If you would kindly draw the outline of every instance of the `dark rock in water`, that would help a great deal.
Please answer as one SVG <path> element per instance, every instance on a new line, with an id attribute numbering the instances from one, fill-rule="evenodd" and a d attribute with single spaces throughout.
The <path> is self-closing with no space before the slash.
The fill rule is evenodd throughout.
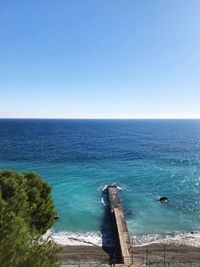
<path id="1" fill-rule="evenodd" d="M 163 197 L 159 198 L 159 200 L 160 202 L 165 204 L 169 202 L 169 199 L 166 197 Z"/>

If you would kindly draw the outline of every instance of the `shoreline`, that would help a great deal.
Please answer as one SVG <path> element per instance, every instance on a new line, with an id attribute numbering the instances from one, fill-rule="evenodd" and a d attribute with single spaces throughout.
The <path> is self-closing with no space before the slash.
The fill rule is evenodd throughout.
<path id="1" fill-rule="evenodd" d="M 140 247 L 149 246 L 153 244 L 175 245 L 182 246 L 180 245 L 200 248 L 200 231 L 194 231 L 196 232 L 180 233 L 182 232 L 163 234 L 164 235 L 158 234 L 136 235 L 130 235 L 132 247 Z M 112 247 L 113 245 L 112 241 L 108 236 L 106 241 L 102 242 L 102 234 L 99 232 L 56 232 L 49 230 L 44 236 L 44 238 L 49 238 L 53 240 L 58 244 L 62 246 L 90 246 L 101 247 L 103 242 L 108 247 Z"/>

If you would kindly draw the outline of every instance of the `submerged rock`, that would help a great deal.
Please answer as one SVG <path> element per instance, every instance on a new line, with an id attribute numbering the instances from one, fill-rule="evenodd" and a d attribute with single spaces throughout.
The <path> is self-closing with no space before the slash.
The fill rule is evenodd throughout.
<path id="1" fill-rule="evenodd" d="M 160 201 L 162 203 L 167 204 L 169 201 L 170 200 L 166 197 L 161 197 L 161 199 L 160 197 L 158 201 Z"/>

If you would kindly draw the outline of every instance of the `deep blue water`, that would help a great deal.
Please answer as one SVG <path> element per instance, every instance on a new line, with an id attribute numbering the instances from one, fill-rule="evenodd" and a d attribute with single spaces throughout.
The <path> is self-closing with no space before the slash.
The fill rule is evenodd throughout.
<path id="1" fill-rule="evenodd" d="M 121 196 L 127 215 L 128 226 L 130 231 L 137 234 L 162 233 L 182 231 L 200 230 L 200 120 L 14 120 L 0 119 L 0 168 L 21 171 L 36 171 L 52 185 L 52 193 L 56 209 L 61 217 L 54 226 L 55 231 L 96 231 L 100 229 L 104 210 L 104 206 L 101 202 L 101 189 L 106 184 L 115 183 L 122 187 Z M 154 199 L 164 195 L 169 197 L 170 201 L 168 205 L 162 205 Z"/>

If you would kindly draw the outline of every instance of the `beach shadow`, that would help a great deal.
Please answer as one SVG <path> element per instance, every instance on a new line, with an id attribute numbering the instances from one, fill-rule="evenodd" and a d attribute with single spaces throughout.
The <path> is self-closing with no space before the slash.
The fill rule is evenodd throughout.
<path id="1" fill-rule="evenodd" d="M 103 250 L 109 254 L 109 258 L 110 264 L 112 263 L 114 259 L 121 259 L 122 256 L 121 251 L 118 233 L 117 234 L 117 229 L 116 220 L 114 214 L 111 214 L 109 203 L 108 193 L 107 189 L 106 189 L 102 191 L 102 201 L 104 204 L 104 212 L 102 220 L 101 228 L 102 242 L 102 246 Z"/>

